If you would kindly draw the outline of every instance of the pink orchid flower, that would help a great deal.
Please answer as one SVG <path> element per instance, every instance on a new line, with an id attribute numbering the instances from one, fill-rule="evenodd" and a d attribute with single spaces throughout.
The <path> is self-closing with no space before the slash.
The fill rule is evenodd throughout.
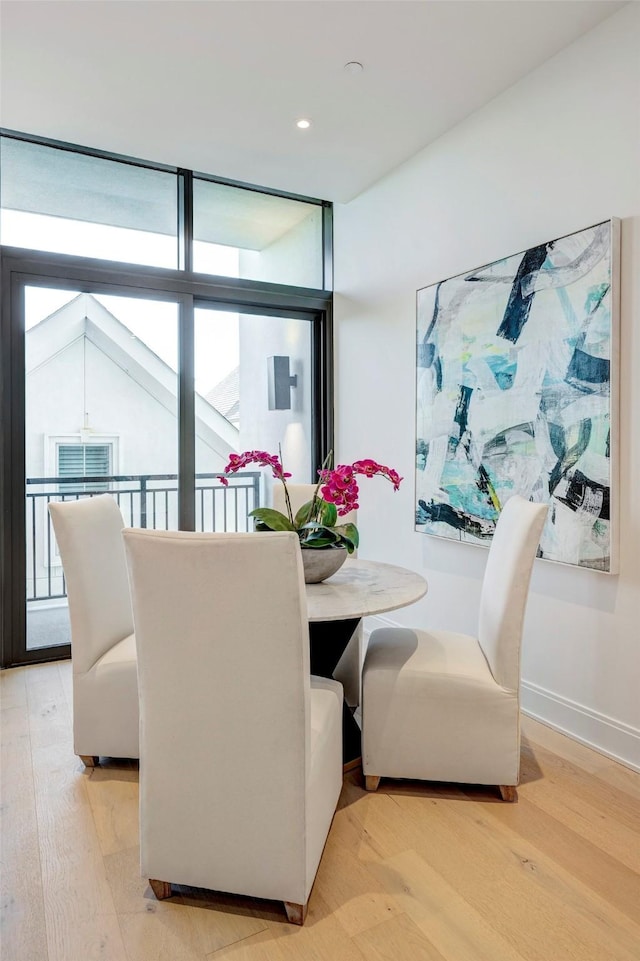
<path id="1" fill-rule="evenodd" d="M 248 451 L 241 454 L 230 454 L 228 463 L 224 469 L 225 473 L 234 473 L 251 464 L 256 464 L 263 467 L 271 467 L 272 471 L 272 476 L 276 479 L 284 480 L 292 475 L 289 473 L 285 473 L 281 462 L 277 455 L 271 455 L 267 452 L 255 450 L 256 451 Z M 219 479 L 223 486 L 228 486 L 228 479 L 224 477 Z"/>
<path id="2" fill-rule="evenodd" d="M 355 475 L 360 474 L 369 477 L 379 474 L 387 478 L 393 485 L 395 490 L 398 490 L 402 479 L 396 471 L 371 459 L 355 461 L 352 465 L 339 465 L 332 470 L 324 470 L 319 472 L 324 485 L 320 490 L 325 501 L 336 505 L 339 515 L 343 516 L 359 507 L 358 499 L 359 490 Z"/>
<path id="3" fill-rule="evenodd" d="M 362 475 L 370 478 L 378 474 L 389 480 L 397 492 L 402 480 L 398 472 L 371 459 L 361 459 L 350 465 L 338 465 L 332 469 L 321 468 L 318 472 L 319 480 L 313 500 L 313 510 L 309 519 L 317 521 L 322 502 L 317 495 L 318 488 L 322 499 L 327 503 L 335 505 L 339 516 L 343 516 L 359 508 L 359 491 L 356 475 Z M 227 465 L 224 470 L 225 474 L 236 472 L 251 464 L 271 468 L 273 477 L 282 481 L 284 485 L 289 521 L 294 522 L 285 479 L 292 475 L 284 471 L 281 456 L 272 455 L 264 451 L 254 450 L 238 454 L 231 454 Z M 221 477 L 221 483 L 227 487 L 228 483 L 227 477 Z M 330 454 L 324 463 L 330 461 Z"/>

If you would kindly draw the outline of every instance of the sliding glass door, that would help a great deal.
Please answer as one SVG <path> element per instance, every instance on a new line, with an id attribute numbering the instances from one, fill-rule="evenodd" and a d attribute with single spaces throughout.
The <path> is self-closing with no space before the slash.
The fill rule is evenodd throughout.
<path id="1" fill-rule="evenodd" d="M 308 482 L 313 478 L 314 456 L 313 325 L 307 317 L 257 314 L 240 311 L 221 310 L 213 304 L 195 308 L 194 326 L 195 384 L 196 530 L 252 530 L 252 523 L 248 514 L 254 507 L 271 502 L 270 476 L 251 467 L 230 476 L 226 498 L 221 494 L 214 473 L 231 452 L 261 449 L 276 454 L 281 450 L 284 463 L 294 482 Z"/>
<path id="2" fill-rule="evenodd" d="M 251 466 L 231 477 L 228 487 L 220 482 L 230 454 L 248 449 L 281 450 L 287 470 L 298 483 L 312 480 L 326 450 L 330 418 L 326 400 L 327 316 L 321 310 L 290 305 L 279 308 L 246 303 L 214 282 L 187 293 L 175 279 L 148 276 L 146 286 L 118 283 L 115 271 L 85 269 L 65 272 L 55 263 L 47 274 L 26 270 L 21 259 L 15 272 L 5 267 L 3 321 L 2 396 L 3 400 L 2 523 L 3 578 L 2 631 L 3 666 L 70 656 L 70 632 L 64 571 L 49 516 L 48 504 L 108 494 L 117 500 L 126 526 L 211 531 L 252 531 L 251 509 L 271 502 L 271 478 Z"/>
<path id="3" fill-rule="evenodd" d="M 118 502 L 126 525 L 171 529 L 178 528 L 178 304 L 174 302 L 29 286 L 24 288 L 24 383 L 25 405 L 24 457 L 25 479 L 26 651 L 44 653 L 71 642 L 63 568 L 47 507 L 53 501 L 70 501 L 109 492 Z"/>

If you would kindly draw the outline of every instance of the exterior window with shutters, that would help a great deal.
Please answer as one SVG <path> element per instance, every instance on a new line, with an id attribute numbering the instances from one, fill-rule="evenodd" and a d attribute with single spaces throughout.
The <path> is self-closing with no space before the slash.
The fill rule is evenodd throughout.
<path id="1" fill-rule="evenodd" d="M 103 477 L 112 473 L 112 444 L 95 444 L 77 443 L 75 444 L 57 444 L 57 474 L 61 481 L 59 486 L 60 492 L 72 492 L 85 493 L 107 491 L 111 488 L 108 481 L 87 482 L 83 478 L 94 477 Z"/>

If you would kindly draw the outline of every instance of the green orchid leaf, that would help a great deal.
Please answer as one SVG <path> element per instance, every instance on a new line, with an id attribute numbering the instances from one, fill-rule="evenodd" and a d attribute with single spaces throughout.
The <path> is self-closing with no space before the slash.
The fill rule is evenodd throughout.
<path id="1" fill-rule="evenodd" d="M 297 512 L 294 519 L 294 524 L 296 528 L 300 528 L 310 520 L 311 512 L 313 504 L 313 500 L 311 500 L 302 505 Z"/>
<path id="2" fill-rule="evenodd" d="M 301 542 L 304 546 L 311 546 L 316 547 L 334 545 L 340 542 L 340 535 L 336 533 L 333 529 L 325 527 L 315 522 L 312 522 L 302 527 L 299 531 Z"/>
<path id="3" fill-rule="evenodd" d="M 335 526 L 335 530 L 339 532 L 342 536 L 352 542 L 355 548 L 359 546 L 359 533 L 355 524 L 351 523 L 347 523 L 347 524 Z"/>
<path id="4" fill-rule="evenodd" d="M 249 516 L 255 517 L 257 521 L 268 529 L 274 531 L 295 531 L 295 527 L 283 513 L 271 508 L 257 508 L 250 512 Z"/>
<path id="5" fill-rule="evenodd" d="M 336 529 L 332 527 L 329 527 L 316 521 L 311 521 L 301 526 L 303 527 L 298 530 L 306 532 L 318 532 L 325 536 L 331 537 L 335 540 L 339 539 L 340 535 L 336 533 Z"/>
<path id="6" fill-rule="evenodd" d="M 359 534 L 355 524 L 349 523 L 344 525 L 340 525 L 334 528 L 335 532 L 340 535 L 340 541 L 346 548 L 349 554 L 352 554 L 359 544 Z"/>
<path id="7" fill-rule="evenodd" d="M 333 528 L 336 524 L 337 518 L 338 516 L 335 504 L 326 502 L 323 499 L 320 514 L 320 522 L 326 527 Z"/>
<path id="8" fill-rule="evenodd" d="M 319 534 L 315 534 L 301 541 L 301 545 L 306 549 L 310 548 L 315 549 L 329 548 L 338 546 L 336 539 L 332 537 L 327 537 Z"/>

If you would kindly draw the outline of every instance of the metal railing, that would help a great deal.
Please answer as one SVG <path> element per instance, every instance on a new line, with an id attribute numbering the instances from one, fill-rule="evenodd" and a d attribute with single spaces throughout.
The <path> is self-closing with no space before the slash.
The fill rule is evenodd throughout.
<path id="1" fill-rule="evenodd" d="M 66 597 L 66 586 L 48 509 L 49 502 L 76 500 L 107 492 L 115 498 L 123 515 L 125 526 L 169 530 L 178 527 L 178 487 L 176 474 L 148 474 L 144 475 L 114 475 L 66 477 L 36 477 L 26 479 L 27 601 L 42 601 Z M 247 531 L 253 529 L 248 513 L 260 504 L 260 474 L 256 472 L 239 472 L 228 477 L 228 487 L 219 483 L 222 473 L 196 473 L 196 531 Z"/>

